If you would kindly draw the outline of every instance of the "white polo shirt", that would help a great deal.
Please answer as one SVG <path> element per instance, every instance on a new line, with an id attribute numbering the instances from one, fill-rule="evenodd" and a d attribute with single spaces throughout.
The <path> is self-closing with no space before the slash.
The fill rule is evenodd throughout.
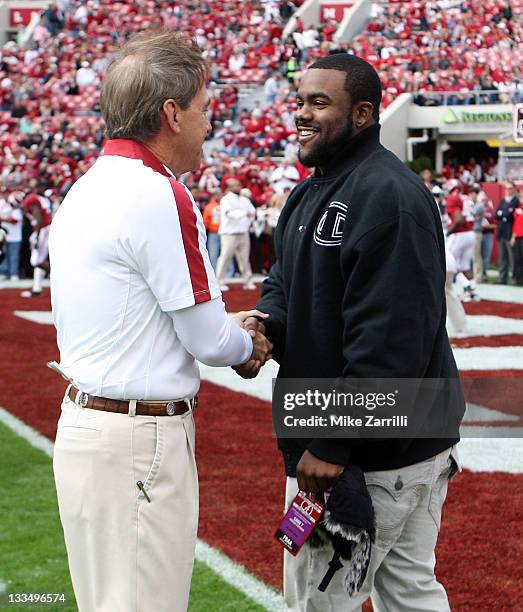
<path id="1" fill-rule="evenodd" d="M 220 291 L 206 251 L 206 235 L 201 215 L 189 192 L 147 148 L 132 140 L 119 139 L 106 142 L 104 153 L 87 173 L 75 183 L 65 198 L 52 223 L 50 241 L 52 307 L 62 368 L 80 390 L 93 395 L 117 399 L 167 400 L 193 397 L 199 388 L 199 372 L 195 359 L 181 343 L 169 312 L 187 308 L 220 297 Z M 246 341 L 243 359 L 249 356 L 249 347 Z"/>
<path id="2" fill-rule="evenodd" d="M 248 198 L 241 195 L 229 191 L 220 201 L 220 224 L 218 234 L 243 234 L 248 232 L 252 222 L 255 218 L 256 210 Z"/>
<path id="3" fill-rule="evenodd" d="M 23 215 L 22 210 L 19 208 L 12 207 L 9 203 L 2 199 L 0 202 L 0 216 L 10 217 L 13 222 L 4 222 L 2 226 L 7 233 L 6 240 L 8 242 L 22 242 Z"/>

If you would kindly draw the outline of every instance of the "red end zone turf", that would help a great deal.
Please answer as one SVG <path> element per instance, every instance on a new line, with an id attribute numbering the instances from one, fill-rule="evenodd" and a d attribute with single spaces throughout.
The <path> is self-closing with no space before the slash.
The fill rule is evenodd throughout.
<path id="1" fill-rule="evenodd" d="M 217 547 L 267 583 L 281 588 L 281 549 L 271 537 L 281 515 L 284 483 L 282 464 L 272 434 L 269 403 L 204 382 L 200 393 L 201 403 L 197 413 L 197 449 L 201 491 L 200 538 Z M 486 611 L 523 609 L 523 580 L 521 570 L 523 539 L 523 476 L 503 473 L 474 473 L 467 471 L 456 477 L 450 487 L 438 547 L 438 576 L 448 589 L 452 610 Z M 65 381 L 45 367 L 46 360 L 57 358 L 54 327 L 30 322 L 14 316 L 13 310 L 50 310 L 48 296 L 31 300 L 19 299 L 19 291 L 5 290 L 0 292 L 0 405 L 54 440 L 61 398 L 65 389 Z M 256 293 L 233 289 L 225 296 L 230 310 L 244 309 L 255 305 Z M 501 378 L 503 372 L 483 374 Z"/>

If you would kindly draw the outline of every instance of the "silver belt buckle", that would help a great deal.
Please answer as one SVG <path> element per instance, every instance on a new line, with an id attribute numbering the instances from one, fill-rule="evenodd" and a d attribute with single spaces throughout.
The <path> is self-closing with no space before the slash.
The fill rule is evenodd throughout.
<path id="1" fill-rule="evenodd" d="M 79 393 L 77 403 L 82 407 L 86 407 L 86 406 L 88 402 L 89 398 L 88 394 L 84 392 L 81 392 Z"/>
<path id="2" fill-rule="evenodd" d="M 168 402 L 166 408 L 167 415 L 171 416 L 175 415 L 176 407 L 176 402 L 172 401 L 170 402 Z"/>

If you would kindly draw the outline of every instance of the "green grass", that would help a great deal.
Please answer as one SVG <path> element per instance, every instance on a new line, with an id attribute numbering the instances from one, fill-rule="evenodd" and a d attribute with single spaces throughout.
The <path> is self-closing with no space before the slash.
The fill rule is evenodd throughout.
<path id="1" fill-rule="evenodd" d="M 51 460 L 48 456 L 15 434 L 4 425 L 0 425 L 0 582 L 8 593 L 65 593 L 66 602 L 59 604 L 8 605 L 5 596 L 0 596 L 0 610 L 36 610 L 61 612 L 77 610 L 68 571 L 66 553 L 58 511 Z M 193 612 L 231 611 L 259 612 L 263 609 L 232 587 L 223 582 L 210 568 L 200 563 L 196 563 L 193 577 L 189 610 Z"/>

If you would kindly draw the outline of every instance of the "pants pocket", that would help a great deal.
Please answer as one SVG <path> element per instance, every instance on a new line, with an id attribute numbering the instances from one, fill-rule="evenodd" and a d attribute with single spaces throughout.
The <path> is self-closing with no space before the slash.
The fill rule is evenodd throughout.
<path id="1" fill-rule="evenodd" d="M 451 448 L 450 459 L 450 466 L 449 481 L 458 473 L 462 471 L 462 467 L 459 458 L 458 450 L 456 446 Z"/>
<path id="2" fill-rule="evenodd" d="M 367 487 L 372 500 L 375 513 L 376 527 L 376 544 L 379 548 L 386 549 L 393 545 L 400 533 L 407 519 L 419 500 L 419 495 L 418 486 L 413 486 L 405 489 L 399 493 L 389 486 L 383 483 L 373 483 L 372 481 L 367 483 Z"/>
<path id="3" fill-rule="evenodd" d="M 95 439 L 101 437 L 103 426 L 102 428 L 103 415 L 98 412 L 81 408 L 67 398 L 62 404 L 61 409 L 61 415 L 58 422 L 57 435 L 57 442 L 62 438 L 75 439 Z"/>
<path id="4" fill-rule="evenodd" d="M 57 439 L 97 439 L 101 437 L 101 430 L 92 429 L 87 427 L 63 426 L 58 429 L 57 435 Z"/>
<path id="5" fill-rule="evenodd" d="M 139 417 L 134 417 L 132 431 L 132 445 L 134 481 L 143 483 L 143 488 L 148 494 L 152 493 L 152 489 L 163 457 L 163 441 L 161 417 L 157 418 L 155 417 L 143 419 Z M 146 499 L 143 492 L 137 488 L 137 499 L 142 500 Z"/>
<path id="6" fill-rule="evenodd" d="M 443 503 L 445 501 L 448 489 L 448 485 L 451 472 L 451 468 L 449 467 L 440 475 L 431 489 L 428 509 L 429 513 L 434 521 L 439 532 L 441 525 L 441 519 Z"/>
<path id="7" fill-rule="evenodd" d="M 437 476 L 433 485 L 431 488 L 428 509 L 429 513 L 434 521 L 439 532 L 441 525 L 442 508 L 447 495 L 449 482 L 461 469 L 456 447 L 454 446 L 451 450 L 449 455 L 442 469 L 441 473 Z"/>

